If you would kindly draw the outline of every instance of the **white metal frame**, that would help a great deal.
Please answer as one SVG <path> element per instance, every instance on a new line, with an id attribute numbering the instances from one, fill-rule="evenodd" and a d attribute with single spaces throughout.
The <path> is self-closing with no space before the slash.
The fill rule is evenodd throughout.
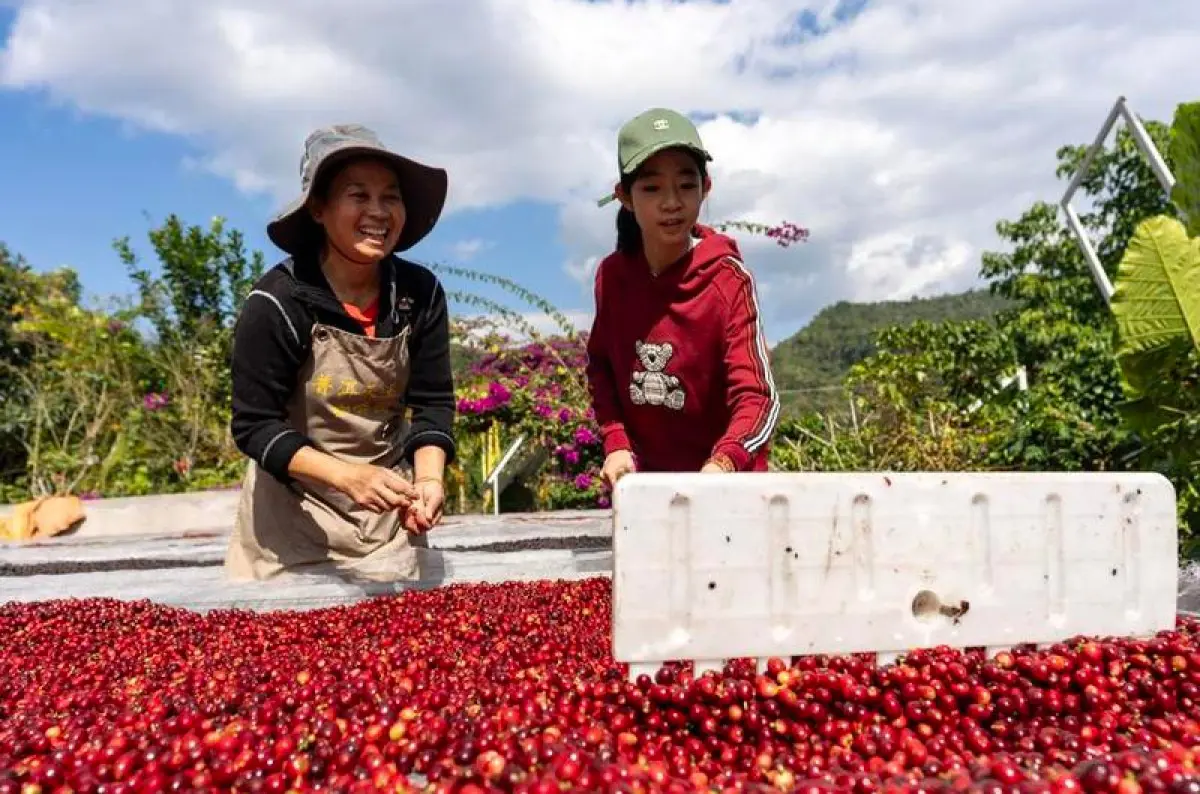
<path id="1" fill-rule="evenodd" d="M 523 434 L 513 441 L 484 481 L 485 486 L 491 487 L 493 495 L 493 511 L 496 515 L 500 514 L 500 496 L 503 489 L 500 483 L 501 474 L 511 461 L 525 440 L 525 436 Z"/>
<path id="2" fill-rule="evenodd" d="M 1175 178 L 1138 117 L 1128 108 L 1125 96 L 1119 96 L 1086 154 L 1080 166 L 1073 176 L 1060 201 L 1068 225 L 1081 248 L 1096 284 L 1106 302 L 1110 304 L 1114 289 L 1084 229 L 1081 221 L 1071 202 L 1081 183 L 1088 173 L 1095 158 L 1104 144 L 1118 119 L 1122 119 L 1164 190 L 1169 197 L 1175 183 Z"/>

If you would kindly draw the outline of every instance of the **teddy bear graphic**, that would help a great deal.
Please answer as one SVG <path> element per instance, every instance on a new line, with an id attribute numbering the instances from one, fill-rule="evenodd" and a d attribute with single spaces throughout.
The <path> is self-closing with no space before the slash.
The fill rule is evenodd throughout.
<path id="1" fill-rule="evenodd" d="M 645 370 L 635 370 L 632 374 L 632 381 L 629 385 L 630 400 L 637 405 L 663 406 L 677 411 L 683 408 L 685 400 L 685 393 L 681 387 L 679 378 L 664 371 L 674 352 L 672 343 L 648 343 L 638 340 L 635 344 L 635 352 Z"/>

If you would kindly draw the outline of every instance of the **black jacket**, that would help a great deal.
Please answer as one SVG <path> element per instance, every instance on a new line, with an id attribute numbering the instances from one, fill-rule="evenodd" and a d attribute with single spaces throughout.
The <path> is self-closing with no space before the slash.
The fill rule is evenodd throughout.
<path id="1" fill-rule="evenodd" d="M 238 448 L 278 480 L 289 485 L 288 466 L 296 451 L 313 442 L 288 422 L 287 405 L 297 387 L 297 373 L 308 357 L 312 324 L 317 321 L 361 336 L 363 328 L 346 313 L 329 286 L 314 257 L 295 257 L 283 261 L 260 277 L 247 297 L 235 326 L 232 353 L 232 434 Z M 445 450 L 448 464 L 455 458 L 453 427 L 455 397 L 450 354 L 447 298 L 438 278 L 427 268 L 393 256 L 384 262 L 376 334 L 380 337 L 393 336 L 411 322 L 410 347 L 411 372 L 405 404 L 412 408 L 412 425 L 404 441 L 403 457 L 411 462 L 415 449 L 433 444 Z"/>

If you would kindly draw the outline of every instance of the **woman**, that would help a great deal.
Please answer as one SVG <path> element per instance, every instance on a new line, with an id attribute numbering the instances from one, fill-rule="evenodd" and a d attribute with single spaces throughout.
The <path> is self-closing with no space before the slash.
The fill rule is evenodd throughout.
<path id="1" fill-rule="evenodd" d="M 595 413 L 601 428 L 605 453 L 602 476 L 610 486 L 630 471 L 709 472 L 766 471 L 769 442 L 778 421 L 779 403 L 772 376 L 752 276 L 743 264 L 735 240 L 697 223 L 702 205 L 712 186 L 706 167 L 711 160 L 693 123 L 675 111 L 654 108 L 624 124 L 618 136 L 620 180 L 612 194 L 599 203 L 619 199 L 616 250 L 600 263 L 595 278 L 596 313 L 588 343 L 587 375 Z"/>
<path id="2" fill-rule="evenodd" d="M 301 195 L 266 228 L 271 241 L 290 256 L 262 276 L 249 295 L 236 324 L 232 361 L 232 432 L 238 447 L 250 460 L 225 568 L 235 578 L 264 579 L 282 572 L 330 568 L 369 580 L 411 580 L 419 574 L 409 534 L 425 532 L 440 521 L 444 499 L 443 473 L 456 452 L 452 431 L 454 404 L 446 294 L 430 270 L 395 256 L 425 238 L 439 218 L 447 193 L 447 174 L 387 150 L 373 132 L 356 124 L 320 129 L 308 136 L 302 160 Z"/>

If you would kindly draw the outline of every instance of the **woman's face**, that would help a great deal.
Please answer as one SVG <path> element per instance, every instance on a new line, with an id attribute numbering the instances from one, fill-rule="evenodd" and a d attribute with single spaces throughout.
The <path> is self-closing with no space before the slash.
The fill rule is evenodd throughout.
<path id="1" fill-rule="evenodd" d="M 395 172 L 381 161 L 368 159 L 354 161 L 346 165 L 333 177 L 324 200 L 315 202 L 312 209 L 313 218 L 324 228 L 327 241 L 335 251 L 348 260 L 364 264 L 373 264 L 381 260 L 392 250 L 400 235 L 407 216 Z"/>
<path id="2" fill-rule="evenodd" d="M 624 205 L 633 212 L 642 233 L 644 243 L 652 248 L 686 244 L 691 231 L 698 220 L 702 203 L 710 188 L 710 180 L 702 177 L 693 157 L 679 149 L 668 149 L 654 155 L 645 162 L 627 194 L 618 193 Z"/>

